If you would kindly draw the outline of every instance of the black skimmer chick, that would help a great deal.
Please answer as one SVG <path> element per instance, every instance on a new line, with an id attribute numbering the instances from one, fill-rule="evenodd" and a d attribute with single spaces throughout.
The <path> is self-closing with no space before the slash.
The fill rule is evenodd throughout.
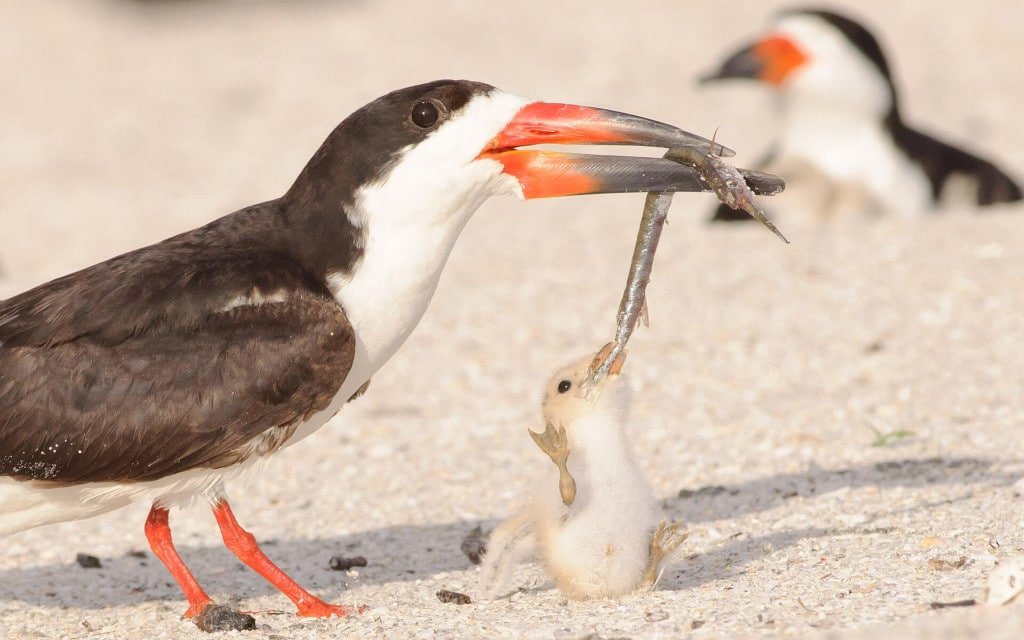
<path id="1" fill-rule="evenodd" d="M 498 526 L 492 534 L 481 571 L 481 590 L 485 598 L 493 598 L 507 589 L 515 563 L 533 552 L 562 591 L 569 597 L 580 599 L 619 596 L 655 585 L 672 553 L 688 536 L 674 524 L 668 524 L 633 452 L 627 427 L 630 400 L 627 380 L 621 371 L 627 353 L 623 351 L 613 360 L 606 376 L 595 379 L 590 374 L 605 361 L 615 344 L 610 342 L 602 350 L 556 372 L 546 384 L 542 406 L 545 432 L 529 432 L 535 443 L 555 464 L 559 479 L 545 478 L 522 511 Z"/>
<path id="2" fill-rule="evenodd" d="M 762 167 L 787 179 L 787 194 L 775 206 L 783 216 L 798 210 L 806 215 L 831 218 L 850 213 L 914 215 L 954 205 L 981 206 L 1022 200 L 1021 187 L 992 162 L 909 127 L 903 120 L 898 93 L 886 58 L 876 38 L 859 22 L 829 11 L 804 9 L 779 13 L 771 29 L 754 43 L 729 56 L 719 68 L 703 78 L 703 82 L 740 78 L 760 81 L 776 90 L 781 114 L 780 132 Z M 747 217 L 720 206 L 714 218 L 727 220 Z"/>
<path id="3" fill-rule="evenodd" d="M 85 518 L 143 500 L 153 505 L 144 529 L 153 550 L 181 585 L 189 604 L 186 616 L 196 616 L 212 602 L 173 548 L 167 510 L 197 498 L 209 501 L 227 547 L 286 595 L 304 616 L 347 616 L 353 609 L 325 603 L 299 586 L 268 559 L 234 517 L 226 497 L 225 483 L 252 469 L 253 463 L 314 432 L 367 386 L 372 375 L 402 345 L 424 313 L 454 243 L 473 212 L 491 195 L 516 194 L 523 198 L 626 191 L 704 191 L 695 170 L 665 159 L 586 155 L 516 149 L 540 143 L 613 144 L 708 148 L 709 141 L 671 126 L 627 114 L 579 106 L 528 101 L 482 83 L 444 80 L 394 91 L 362 107 L 338 125 L 281 198 L 247 207 L 199 228 L 67 275 L 0 302 L 0 536 L 47 523 Z"/>

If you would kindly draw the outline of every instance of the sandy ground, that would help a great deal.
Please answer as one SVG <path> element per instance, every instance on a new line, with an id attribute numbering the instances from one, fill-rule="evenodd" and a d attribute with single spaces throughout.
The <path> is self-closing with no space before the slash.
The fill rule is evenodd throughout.
<path id="1" fill-rule="evenodd" d="M 604 342 L 610 334 L 643 197 L 611 196 L 523 204 L 510 198 L 485 204 L 458 244 L 431 309 L 403 350 L 375 377 L 371 391 L 320 432 L 269 461 L 253 484 L 232 488 L 235 511 L 286 570 L 327 599 L 371 605 L 369 613 L 344 621 L 307 621 L 286 615 L 290 604 L 224 551 L 209 513 L 196 507 L 171 518 L 184 556 L 216 599 L 262 613 L 250 637 L 541 638 L 629 637 L 1018 638 L 1024 607 L 930 610 L 930 603 L 977 598 L 994 563 L 1024 550 L 1024 504 L 1010 486 L 1024 474 L 1021 442 L 1024 339 L 1024 207 L 958 212 L 930 220 L 787 225 L 788 248 L 760 229 L 703 226 L 709 196 L 678 196 L 651 287 L 652 326 L 636 335 L 628 368 L 637 389 L 633 429 L 639 455 L 668 513 L 694 527 L 686 558 L 654 593 L 613 601 L 567 604 L 533 566 L 522 567 L 519 593 L 504 601 L 456 607 L 433 597 L 440 587 L 474 593 L 476 574 L 458 544 L 477 523 L 489 528 L 512 510 L 544 462 L 522 430 L 536 425 L 539 386 L 554 367 Z M 281 193 L 332 126 L 351 110 L 391 88 L 439 77 L 474 77 L 524 95 L 617 108 L 674 122 L 706 135 L 723 124 L 722 136 L 748 162 L 764 149 L 771 121 L 768 97 L 750 86 L 696 92 L 691 79 L 764 23 L 775 2 L 685 3 L 514 3 L 5 1 L 0 22 L 0 297 Z M 94 519 L 25 532 L 0 541 L 0 638 L 202 638 L 181 615 L 184 599 L 157 560 L 131 553 L 145 547 L 142 504 Z M 1024 175 L 1024 76 L 1019 71 L 1024 4 L 981 1 L 922 12 L 919 3 L 857 3 L 884 30 L 913 120 L 992 153 L 1018 176 Z M 365 555 L 370 566 L 343 574 L 327 569 L 331 555 Z M 73 561 L 77 552 L 97 554 L 104 567 L 84 570 Z M 914 434 L 878 447 L 873 430 Z M 929 569 L 937 558 L 960 568 Z"/>

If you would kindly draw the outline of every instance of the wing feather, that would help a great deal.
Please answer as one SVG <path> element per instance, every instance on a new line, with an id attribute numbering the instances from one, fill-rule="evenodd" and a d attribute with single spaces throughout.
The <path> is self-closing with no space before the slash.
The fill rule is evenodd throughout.
<path id="1" fill-rule="evenodd" d="M 114 346 L 91 340 L 77 340 L 54 345 L 0 348 L 0 474 L 17 478 L 67 483 L 150 480 L 188 469 L 226 467 L 258 452 L 251 444 L 258 438 L 271 436 L 278 447 L 307 416 L 327 408 L 347 376 L 354 354 L 354 334 L 341 308 L 332 300 L 310 292 L 300 292 L 283 301 L 236 308 L 210 316 L 200 327 L 187 332 L 152 332 L 127 338 Z"/>

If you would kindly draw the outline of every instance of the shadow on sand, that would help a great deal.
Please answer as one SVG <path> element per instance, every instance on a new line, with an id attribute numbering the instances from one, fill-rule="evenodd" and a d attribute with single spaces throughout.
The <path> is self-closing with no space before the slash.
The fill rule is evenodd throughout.
<path id="1" fill-rule="evenodd" d="M 288 558 L 281 566 L 297 580 L 329 601 L 349 601 L 344 592 L 350 586 L 417 580 L 444 572 L 466 570 L 472 566 L 460 550 L 460 543 L 473 526 L 482 525 L 485 531 L 495 527 L 497 520 L 459 521 L 423 526 L 396 526 L 326 538 L 263 540 L 264 549 L 273 558 Z M 838 469 L 812 468 L 803 473 L 779 474 L 732 485 L 686 490 L 664 502 L 671 517 L 692 524 L 734 518 L 748 513 L 768 510 L 795 496 L 811 497 L 847 487 L 916 487 L 939 484 L 1009 486 L 1019 477 L 997 468 L 1007 461 L 965 457 L 897 460 Z M 183 597 L 160 562 L 147 553 L 102 558 L 103 569 L 83 569 L 72 562 L 0 571 L 0 601 L 20 601 L 39 606 L 70 606 L 81 610 L 170 599 L 176 608 Z M 775 551 L 797 544 L 801 539 L 844 534 L 886 535 L 889 531 L 870 527 L 871 513 L 867 524 L 847 530 L 826 526 L 812 526 L 731 540 L 692 559 L 687 568 L 666 577 L 661 588 L 685 589 L 742 572 L 743 566 L 764 555 L 766 543 Z M 183 544 L 179 551 L 211 595 L 230 594 L 243 598 L 275 593 L 272 588 L 238 562 L 230 552 L 219 546 L 191 547 Z M 329 557 L 336 555 L 364 555 L 370 563 L 354 578 L 328 568 Z M 923 503 L 913 509 L 927 509 L 934 505 Z"/>

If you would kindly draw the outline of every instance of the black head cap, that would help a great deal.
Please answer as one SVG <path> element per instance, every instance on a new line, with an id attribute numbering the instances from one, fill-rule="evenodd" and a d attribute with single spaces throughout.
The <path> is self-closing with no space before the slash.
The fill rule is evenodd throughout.
<path id="1" fill-rule="evenodd" d="M 495 90 L 492 85 L 462 80 L 440 80 L 393 91 L 367 104 L 350 115 L 335 128 L 301 173 L 286 198 L 302 198 L 306 191 L 330 188 L 337 195 L 348 193 L 385 172 L 399 151 L 424 139 L 465 106 L 474 96 L 487 94 Z"/>
<path id="2" fill-rule="evenodd" d="M 874 65 L 884 78 L 890 79 L 891 75 L 887 60 L 878 41 L 870 31 L 860 23 L 848 17 L 832 11 L 815 8 L 795 8 L 786 10 L 780 13 L 780 17 L 791 15 L 806 15 L 816 17 L 830 24 L 857 48 Z"/>
<path id="3" fill-rule="evenodd" d="M 356 110 L 336 127 L 309 161 L 281 202 L 281 211 L 290 232 L 303 247 L 302 255 L 308 269 L 318 274 L 351 268 L 352 256 L 357 256 L 362 232 L 344 213 L 353 204 L 356 191 L 362 186 L 373 182 L 388 172 L 402 150 L 422 141 L 449 119 L 460 112 L 475 96 L 491 94 L 496 88 L 487 84 L 462 80 L 440 80 L 393 91 Z M 308 238 L 330 238 L 319 247 L 310 244 Z"/>
<path id="4" fill-rule="evenodd" d="M 888 85 L 890 90 L 892 107 L 886 119 L 894 122 L 899 119 L 898 93 L 895 86 L 887 59 L 878 40 L 864 25 L 851 18 L 834 11 L 816 8 L 794 8 L 780 12 L 779 17 L 791 15 L 805 15 L 815 17 L 829 24 L 847 39 L 877 70 Z"/>

